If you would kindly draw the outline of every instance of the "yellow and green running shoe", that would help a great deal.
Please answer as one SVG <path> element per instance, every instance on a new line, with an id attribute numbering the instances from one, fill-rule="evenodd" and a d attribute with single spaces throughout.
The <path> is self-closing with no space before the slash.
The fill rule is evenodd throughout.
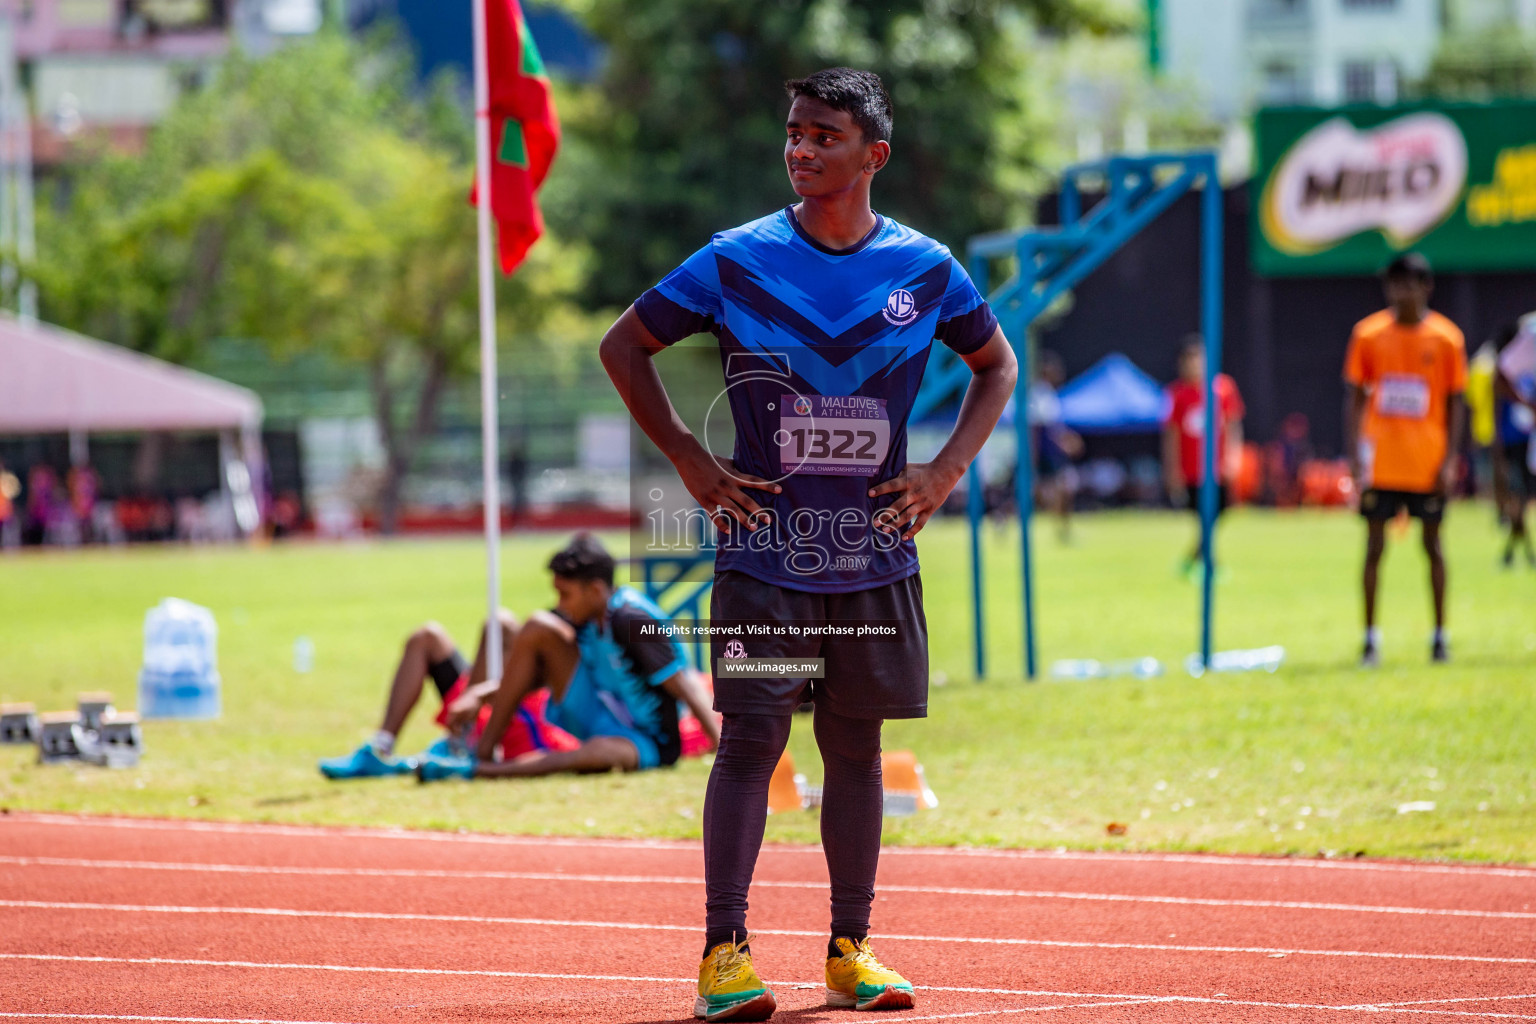
<path id="1" fill-rule="evenodd" d="M 884 966 L 873 954 L 867 938 L 856 941 L 846 937 L 836 937 L 834 945 L 843 955 L 827 959 L 825 971 L 828 1005 L 836 1007 L 851 1007 L 857 1010 L 909 1009 L 914 1006 L 913 986 L 896 972 Z"/>
<path id="2" fill-rule="evenodd" d="M 700 965 L 698 992 L 694 1007 L 694 1016 L 709 1022 L 724 1021 L 750 1022 L 767 1020 L 777 1008 L 773 993 L 760 978 L 753 967 L 750 952 L 747 948 L 752 936 L 748 936 L 739 943 L 723 943 L 713 947 Z"/>

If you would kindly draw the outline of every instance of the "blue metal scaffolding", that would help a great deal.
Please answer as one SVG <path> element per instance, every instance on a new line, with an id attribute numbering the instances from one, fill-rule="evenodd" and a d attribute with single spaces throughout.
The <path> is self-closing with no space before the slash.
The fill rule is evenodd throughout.
<path id="1" fill-rule="evenodd" d="M 1014 426 L 1016 441 L 1016 501 L 1020 511 L 1025 675 L 1032 680 L 1038 675 L 1031 529 L 1034 487 L 1028 403 L 1034 372 L 1032 323 L 1058 299 L 1104 263 L 1129 240 L 1191 190 L 1201 188 L 1201 325 L 1206 357 L 1205 438 L 1216 438 L 1214 384 L 1221 367 L 1223 209 L 1216 153 L 1206 152 L 1115 157 L 1071 167 L 1065 172 L 1060 191 L 1060 226 L 994 233 L 973 238 L 968 245 L 969 273 L 991 304 L 1020 359 L 1021 371 L 1014 397 Z M 1211 659 L 1214 563 L 1213 530 L 1218 498 L 1215 444 L 1205 444 L 1205 473 L 1199 497 L 1203 570 L 1200 642 L 1201 665 L 1209 667 Z M 975 666 L 978 680 L 987 675 L 981 525 L 984 512 L 983 480 L 979 458 L 970 466 L 968 488 Z M 915 421 L 956 400 L 969 382 L 970 369 L 950 351 L 938 345 L 911 415 Z M 1016 272 L 994 291 L 990 286 L 992 260 L 1016 259 Z M 1084 212 L 1084 193 L 1090 188 L 1103 197 Z"/>
<path id="2" fill-rule="evenodd" d="M 646 597 L 656 602 L 673 622 L 695 628 L 707 618 L 707 599 L 712 588 L 715 547 L 711 542 L 694 552 L 677 555 L 651 555 L 633 559 L 632 563 L 639 571 L 643 592 Z M 690 646 L 694 668 L 699 671 L 709 671 L 707 664 L 708 645 L 695 636 L 685 642 Z"/>

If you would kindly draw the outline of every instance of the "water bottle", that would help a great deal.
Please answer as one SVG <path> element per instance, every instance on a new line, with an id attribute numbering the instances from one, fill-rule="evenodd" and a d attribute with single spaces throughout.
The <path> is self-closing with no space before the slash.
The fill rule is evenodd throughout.
<path id="1" fill-rule="evenodd" d="M 1276 672 L 1284 662 L 1286 652 L 1283 646 L 1275 645 L 1261 648 L 1217 653 L 1213 658 L 1217 671 L 1253 671 L 1260 670 L 1271 673 Z"/>
<path id="2" fill-rule="evenodd" d="M 1260 670 L 1274 674 L 1284 663 L 1286 652 L 1284 646 L 1274 645 L 1261 648 L 1215 652 L 1212 656 L 1210 669 L 1215 672 L 1242 672 Z M 1190 675 L 1198 678 L 1204 674 L 1205 668 L 1198 654 L 1190 654 L 1186 660 L 1186 668 Z"/>
<path id="3" fill-rule="evenodd" d="M 1112 675 L 1126 675 L 1141 679 L 1148 679 L 1160 677 L 1164 674 L 1165 668 L 1162 662 L 1155 658 L 1150 656 L 1117 663 L 1112 668 Z"/>
<path id="4" fill-rule="evenodd" d="M 209 609 L 175 598 L 168 598 L 146 613 L 144 659 L 139 678 L 139 710 L 142 718 L 216 719 L 221 713 L 221 684 L 216 661 L 217 625 Z"/>
<path id="5" fill-rule="evenodd" d="M 1106 668 L 1100 661 L 1093 659 L 1064 659 L 1053 662 L 1050 672 L 1051 678 L 1075 680 L 1082 680 L 1102 678 L 1107 674 Z"/>
<path id="6" fill-rule="evenodd" d="M 307 673 L 313 670 L 315 650 L 313 641 L 308 636 L 300 636 L 295 641 L 293 647 L 293 668 L 296 673 Z"/>

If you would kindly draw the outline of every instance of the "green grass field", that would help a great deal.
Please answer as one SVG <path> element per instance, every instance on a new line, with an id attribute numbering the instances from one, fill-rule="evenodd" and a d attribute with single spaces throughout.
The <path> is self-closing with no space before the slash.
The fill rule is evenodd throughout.
<path id="1" fill-rule="evenodd" d="M 1487 506 L 1459 505 L 1448 519 L 1454 664 L 1428 665 L 1429 610 L 1423 563 L 1414 538 L 1394 538 L 1384 570 L 1385 665 L 1375 672 L 1357 672 L 1360 523 L 1346 514 L 1238 511 L 1223 526 L 1217 633 L 1221 648 L 1284 644 L 1290 655 L 1280 673 L 1189 678 L 1179 665 L 1197 642 L 1197 587 L 1173 572 L 1193 524 L 1172 513 L 1084 516 L 1072 547 L 1042 525 L 1038 549 L 1042 665 L 1059 658 L 1158 656 L 1171 670 L 1158 680 L 1021 681 L 1016 531 L 988 529 L 992 680 L 979 686 L 971 678 L 964 525 L 939 522 L 921 536 L 935 685 L 929 720 L 888 725 L 886 747 L 915 749 L 942 806 L 886 825 L 887 843 L 1200 850 L 1536 861 L 1536 617 L 1536 572 L 1495 568 L 1497 537 Z M 413 624 L 434 617 L 467 642 L 478 623 L 483 593 L 478 544 L 454 540 L 202 550 L 168 548 L 29 554 L 0 559 L 0 700 L 33 700 L 44 710 L 72 706 L 76 690 L 106 688 L 133 706 L 144 611 L 169 594 L 208 605 L 219 618 L 225 716 L 215 723 L 148 722 L 144 764 L 129 771 L 35 764 L 30 748 L 0 748 L 0 806 L 15 809 L 574 834 L 697 836 L 707 763 L 636 775 L 426 786 L 404 778 L 329 785 L 314 770 L 315 758 L 347 751 L 373 730 L 400 641 Z M 520 614 L 549 602 L 542 564 L 559 535 L 509 538 L 504 549 L 506 603 Z M 814 812 L 771 817 L 769 839 L 815 840 Z M 807 719 L 798 721 L 791 745 L 798 766 L 814 779 L 821 773 Z M 295 673 L 291 647 L 302 634 L 316 646 L 315 671 Z M 434 736 L 421 710 L 401 740 L 405 751 L 424 747 Z M 1434 801 L 1434 811 L 1399 814 L 1409 801 Z M 1123 837 L 1106 834 L 1110 821 L 1129 825 Z"/>

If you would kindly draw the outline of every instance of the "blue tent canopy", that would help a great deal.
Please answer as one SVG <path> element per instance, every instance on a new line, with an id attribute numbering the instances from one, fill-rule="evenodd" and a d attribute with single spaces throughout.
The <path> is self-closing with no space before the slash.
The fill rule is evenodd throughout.
<path id="1" fill-rule="evenodd" d="M 1123 354 L 1111 353 L 1062 387 L 1059 392 L 1062 422 L 1077 432 L 1094 434 L 1155 432 L 1159 430 L 1166 414 L 1168 400 L 1161 386 Z"/>
<path id="2" fill-rule="evenodd" d="M 1062 387 L 1058 393 L 1061 424 L 1081 433 L 1094 434 L 1150 433 L 1160 430 L 1168 408 L 1168 399 L 1161 386 L 1122 353 L 1111 353 Z M 959 404 L 958 399 L 941 406 L 913 425 L 925 426 L 952 425 L 957 417 Z M 1014 400 L 1011 396 L 1000 419 L 1000 425 L 1012 425 L 1014 413 Z"/>

